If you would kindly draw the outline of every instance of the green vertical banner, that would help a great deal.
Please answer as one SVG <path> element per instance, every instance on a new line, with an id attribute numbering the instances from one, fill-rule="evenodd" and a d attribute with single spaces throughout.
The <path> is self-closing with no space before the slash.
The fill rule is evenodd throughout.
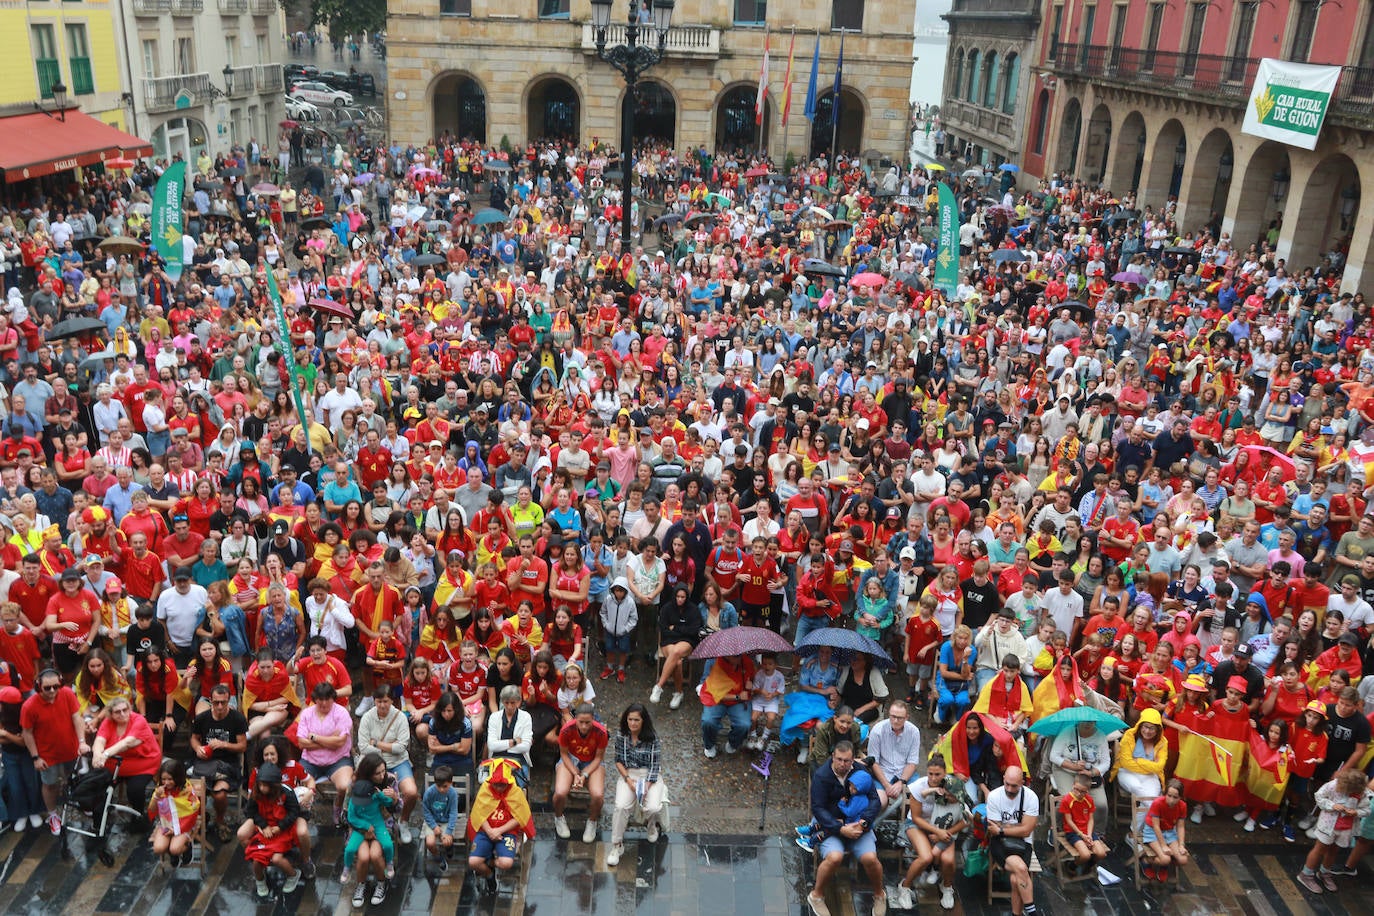
<path id="1" fill-rule="evenodd" d="M 183 203 L 185 184 L 186 164 L 182 161 L 177 161 L 167 168 L 157 183 L 153 197 L 151 217 L 151 237 L 154 248 L 166 264 L 166 273 L 174 280 L 179 279 L 184 263 L 182 241 L 184 212 Z"/>
<path id="2" fill-rule="evenodd" d="M 272 267 L 266 264 L 265 270 L 268 293 L 274 309 L 278 330 L 276 345 L 286 365 L 292 398 L 306 439 L 307 451 L 309 448 L 309 435 L 310 425 L 300 392 L 301 377 L 298 373 L 290 337 L 290 329 L 284 313 L 284 305 Z"/>
<path id="3" fill-rule="evenodd" d="M 937 186 L 939 206 L 937 254 L 935 261 L 934 286 L 947 294 L 952 296 L 958 285 L 960 260 L 959 239 L 960 224 L 957 203 L 952 189 L 945 182 L 939 182 Z"/>

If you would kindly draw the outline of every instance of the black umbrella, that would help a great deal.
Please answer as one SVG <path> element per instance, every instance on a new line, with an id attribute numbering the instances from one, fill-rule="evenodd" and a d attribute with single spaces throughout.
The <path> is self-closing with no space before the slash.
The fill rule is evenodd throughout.
<path id="1" fill-rule="evenodd" d="M 623 179 L 624 175 L 623 171 L 619 169 L 612 169 L 604 171 L 602 177 L 607 181 L 620 181 Z"/>
<path id="2" fill-rule="evenodd" d="M 312 216 L 300 221 L 301 228 L 306 230 L 317 229 L 327 229 L 331 227 L 330 221 L 321 216 Z"/>
<path id="3" fill-rule="evenodd" d="M 716 214 L 709 212 L 698 212 L 687 216 L 684 224 L 689 228 L 696 228 L 699 224 L 710 222 L 714 220 Z"/>
<path id="4" fill-rule="evenodd" d="M 1104 217 L 1102 221 L 1104 225 L 1111 225 L 1119 222 L 1133 220 L 1139 218 L 1140 214 L 1139 210 L 1131 209 L 1125 209 L 1112 212 Z"/>
<path id="5" fill-rule="evenodd" d="M 236 166 L 222 168 L 220 171 L 220 176 L 235 178 L 243 176 L 245 174 L 245 170 Z"/>
<path id="6" fill-rule="evenodd" d="M 844 270 L 823 260 L 812 258 L 803 262 L 802 269 L 804 273 L 838 278 L 842 278 L 845 274 Z"/>
<path id="7" fill-rule="evenodd" d="M 993 262 L 1000 265 L 1010 262 L 1015 263 L 1025 262 L 1029 258 L 1019 249 L 998 249 L 993 255 Z"/>
<path id="8" fill-rule="evenodd" d="M 87 317 L 76 317 L 59 322 L 47 333 L 46 337 L 48 341 L 60 340 L 78 336 L 96 331 L 107 331 L 106 325 L 99 319 Z"/>
<path id="9" fill-rule="evenodd" d="M 1076 300 L 1069 300 L 1058 304 L 1054 309 L 1068 309 L 1072 311 L 1081 313 L 1082 317 L 1086 319 L 1093 319 L 1096 315 L 1095 309 L 1083 302 Z"/>
<path id="10" fill-rule="evenodd" d="M 919 283 L 919 279 L 915 274 L 907 272 L 898 272 L 893 274 L 893 279 L 910 286 L 915 286 Z"/>
<path id="11" fill-rule="evenodd" d="M 445 263 L 445 258 L 440 255 L 432 253 L 425 253 L 412 258 L 410 264 L 414 266 L 421 267 L 436 266 Z"/>
<path id="12" fill-rule="evenodd" d="M 682 221 L 683 217 L 680 213 L 668 213 L 654 220 L 653 227 L 656 230 L 666 225 L 672 225 Z"/>
<path id="13" fill-rule="evenodd" d="M 511 166 L 503 160 L 491 160 L 484 163 L 483 167 L 486 171 L 497 172 L 502 172 L 511 171 Z"/>

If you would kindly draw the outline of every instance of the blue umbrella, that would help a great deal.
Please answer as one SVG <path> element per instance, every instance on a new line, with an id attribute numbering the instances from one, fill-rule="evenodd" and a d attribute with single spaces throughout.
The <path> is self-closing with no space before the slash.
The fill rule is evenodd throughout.
<path id="1" fill-rule="evenodd" d="M 1075 706 L 1060 710 L 1032 724 L 1029 730 L 1033 733 L 1051 737 L 1075 727 L 1081 722 L 1090 722 L 1106 735 L 1116 731 L 1125 730 L 1128 726 L 1126 722 L 1111 714 L 1088 706 Z"/>
<path id="2" fill-rule="evenodd" d="M 836 627 L 828 627 L 821 629 L 813 630 L 796 646 L 796 654 L 803 658 L 815 655 L 820 647 L 825 646 L 844 656 L 860 653 L 870 655 L 876 665 L 889 669 L 895 667 L 893 660 L 878 642 L 867 636 L 852 630 Z"/>
<path id="3" fill-rule="evenodd" d="M 1019 172 L 1019 166 L 1009 162 L 999 164 L 999 170 L 1005 172 Z"/>
<path id="4" fill-rule="evenodd" d="M 1009 262 L 1020 263 L 1028 260 L 1027 256 L 1019 249 L 1000 249 L 993 253 L 993 262 L 1000 265 Z"/>
<path id="5" fill-rule="evenodd" d="M 480 210 L 474 215 L 471 221 L 472 225 L 477 226 L 499 223 L 504 223 L 508 221 L 508 216 L 501 211 L 488 207 Z"/>

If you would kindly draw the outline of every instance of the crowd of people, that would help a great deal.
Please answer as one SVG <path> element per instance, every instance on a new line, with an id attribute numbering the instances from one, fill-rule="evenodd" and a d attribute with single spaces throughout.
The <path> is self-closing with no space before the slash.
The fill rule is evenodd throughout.
<path id="1" fill-rule="evenodd" d="M 859 855 L 886 908 L 872 824 L 900 815 L 916 856 L 892 896 L 904 908 L 927 880 L 952 908 L 957 849 L 974 832 L 1011 876 L 1014 914 L 1035 913 L 1027 851 L 1040 810 L 1031 760 L 1044 767 L 1080 863 L 1102 858 L 1108 782 L 1150 805 L 1146 834 L 1158 878 L 1188 857 L 1183 826 L 1228 807 L 1246 829 L 1313 830 L 1318 845 L 1298 881 L 1314 893 L 1336 889 L 1374 838 L 1364 786 L 1374 694 L 1374 517 L 1366 514 L 1366 462 L 1374 460 L 1374 346 L 1364 298 L 1340 292 L 1342 252 L 1293 270 L 1274 254 L 1275 228 L 1259 241 L 1174 223 L 1172 210 L 1061 179 L 1018 190 L 1011 175 L 959 178 L 961 279 L 953 291 L 933 287 L 937 171 L 839 160 L 800 163 L 785 174 L 751 158 L 647 146 L 631 165 L 642 193 L 625 246 L 614 152 L 551 142 L 498 151 L 444 138 L 427 145 L 334 151 L 325 183 L 267 185 L 261 150 L 195 162 L 180 274 L 150 251 L 101 248 L 104 236 L 146 237 L 155 163 L 32 194 L 0 216 L 0 247 L 9 293 L 0 325 L 0 625 L 0 738 L 8 824 L 61 832 L 60 795 L 79 757 L 118 770 L 160 856 L 183 862 L 199 818 L 220 842 L 240 842 L 265 894 L 274 868 L 289 893 L 314 873 L 306 820 L 326 804 L 348 840 L 344 863 L 357 905 L 386 898 L 399 844 L 422 840 L 436 868 L 446 868 L 465 807 L 470 867 L 481 877 L 512 868 L 534 827 L 525 788 L 551 760 L 555 833 L 571 839 L 565 806 L 574 791 L 591 797 L 581 840 L 591 843 L 612 781 L 611 865 L 636 817 L 657 841 L 665 805 L 659 724 L 681 729 L 693 694 L 705 758 L 802 740 L 798 761 L 813 767 L 808 843 L 822 854 L 810 907 L 825 916 L 824 885 L 845 854 Z M 771 655 L 691 661 L 704 636 L 743 624 L 806 638 L 829 627 L 851 627 L 891 654 L 808 652 L 792 688 Z M 1087 725 L 1037 743 L 1031 727 L 1055 711 L 1085 705 L 1118 713 L 1129 727 L 1115 746 Z M 642 682 L 645 700 L 617 713 L 597 707 L 596 681 Z M 943 736 L 927 756 L 911 715 L 925 709 Z M 238 828 L 228 808 L 247 789 Z"/>

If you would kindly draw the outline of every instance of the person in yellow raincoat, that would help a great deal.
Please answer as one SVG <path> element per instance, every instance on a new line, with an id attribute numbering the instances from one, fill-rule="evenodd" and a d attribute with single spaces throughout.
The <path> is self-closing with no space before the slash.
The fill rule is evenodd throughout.
<path id="1" fill-rule="evenodd" d="M 1151 708 L 1143 711 L 1135 725 L 1124 733 L 1118 745 L 1115 765 L 1111 776 L 1116 782 L 1119 790 L 1137 798 L 1151 798 L 1160 796 L 1163 792 L 1164 774 L 1169 754 L 1169 743 L 1164 734 L 1162 717 L 1158 711 Z"/>

